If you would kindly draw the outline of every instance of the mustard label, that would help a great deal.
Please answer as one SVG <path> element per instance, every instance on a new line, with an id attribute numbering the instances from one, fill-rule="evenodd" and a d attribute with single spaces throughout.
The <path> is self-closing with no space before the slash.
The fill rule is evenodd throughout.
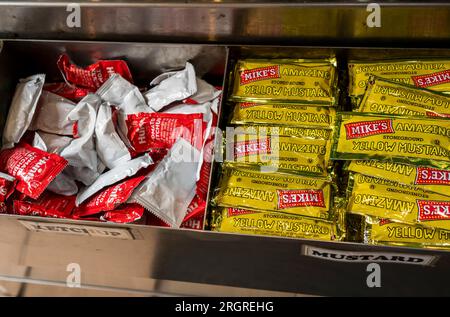
<path id="1" fill-rule="evenodd" d="M 296 238 L 306 238 L 322 240 L 333 240 L 335 237 L 335 230 L 333 222 L 299 216 L 283 214 L 275 212 L 268 212 L 254 211 L 229 207 L 222 207 L 213 211 L 213 215 L 212 230 L 222 232 L 245 234 L 250 234 L 276 236 Z"/>
<path id="2" fill-rule="evenodd" d="M 338 116 L 338 122 L 332 154 L 333 159 L 377 159 L 403 163 L 424 164 L 446 169 L 450 168 L 450 120 L 444 119 L 439 120 L 435 119 L 375 116 L 352 113 L 343 113 Z"/>
<path id="3" fill-rule="evenodd" d="M 282 126 L 248 125 L 244 125 L 233 127 L 233 134 L 256 135 L 271 135 L 273 134 L 281 136 L 289 136 L 310 139 L 317 139 L 330 140 L 332 136 L 333 131 L 332 129 L 312 128 Z"/>
<path id="4" fill-rule="evenodd" d="M 335 92 L 336 72 L 336 68 L 332 63 L 324 61 L 310 62 L 302 62 L 295 60 L 239 60 L 236 65 L 235 76 L 233 86 L 232 98 L 236 100 L 242 99 L 251 100 L 271 100 L 293 102 L 299 101 L 312 102 L 319 102 L 325 104 L 334 104 L 335 100 L 334 96 Z"/>
<path id="5" fill-rule="evenodd" d="M 279 173 L 267 173 L 225 166 L 219 192 L 214 198 L 213 202 L 218 206 L 257 210 L 273 211 L 327 219 L 329 216 L 331 193 L 330 182 L 325 178 L 315 178 Z"/>
<path id="6" fill-rule="evenodd" d="M 275 105 L 250 103 L 237 103 L 235 106 L 233 116 L 231 120 L 232 124 L 255 124 L 277 125 L 293 127 L 297 126 L 313 128 L 331 128 L 335 125 L 336 109 L 329 107 L 310 106 L 300 105 Z"/>
<path id="7" fill-rule="evenodd" d="M 369 77 L 373 75 L 402 83 L 411 85 L 422 88 L 443 92 L 450 92 L 450 60 L 440 60 L 400 61 L 381 61 L 369 63 L 358 61 L 348 63 L 349 77 L 349 96 L 359 96 L 364 94 Z"/>
<path id="8" fill-rule="evenodd" d="M 366 225 L 365 242 L 371 244 L 384 244 L 429 247 L 450 247 L 450 231 L 417 225 L 411 225 L 397 222 L 393 222 L 387 219 L 382 219 L 366 217 Z"/>
<path id="9" fill-rule="evenodd" d="M 347 209 L 349 212 L 359 214 L 381 218 L 386 218 L 410 224 L 417 224 L 444 229 L 450 229 L 450 197 L 424 191 L 419 188 L 408 185 L 401 184 L 391 180 L 387 180 L 368 176 L 360 174 L 353 174 L 350 187 L 349 199 Z"/>
<path id="10" fill-rule="evenodd" d="M 355 160 L 350 162 L 347 168 L 350 171 L 389 180 L 394 180 L 400 183 L 408 185 L 415 186 L 424 190 L 450 196 L 450 170 L 440 169 L 424 166 L 416 166 L 404 164 L 371 160 Z"/>
<path id="11" fill-rule="evenodd" d="M 300 138 L 280 136 L 275 134 L 269 135 L 249 135 L 237 134 L 233 143 L 227 145 L 227 150 L 226 161 L 232 163 L 260 166 L 272 167 L 274 172 L 281 170 L 308 173 L 322 175 L 326 175 L 329 163 L 331 144 L 330 140 Z"/>
<path id="12" fill-rule="evenodd" d="M 363 112 L 381 113 L 408 116 L 450 117 L 450 96 L 443 95 L 432 91 L 421 89 L 406 85 L 374 77 L 371 77 L 368 82 L 366 91 L 362 100 L 358 111 Z"/>

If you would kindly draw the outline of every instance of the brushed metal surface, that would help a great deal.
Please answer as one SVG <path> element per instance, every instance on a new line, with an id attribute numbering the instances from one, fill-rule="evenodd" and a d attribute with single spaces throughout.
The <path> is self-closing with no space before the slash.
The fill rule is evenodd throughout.
<path id="1" fill-rule="evenodd" d="M 69 13 L 66 9 L 71 0 L 61 1 L 25 1 L 0 1 L 0 37 L 7 38 L 36 39 L 129 41 L 188 43 L 264 44 L 283 45 L 324 45 L 358 45 L 421 46 L 436 45 L 449 46 L 447 39 L 450 37 L 450 4 L 446 1 L 377 1 L 381 6 L 381 28 L 371 28 L 366 25 L 368 1 L 269 1 L 259 0 L 242 2 L 230 0 L 163 1 L 78 1 L 81 7 L 81 28 L 69 28 L 66 23 Z"/>

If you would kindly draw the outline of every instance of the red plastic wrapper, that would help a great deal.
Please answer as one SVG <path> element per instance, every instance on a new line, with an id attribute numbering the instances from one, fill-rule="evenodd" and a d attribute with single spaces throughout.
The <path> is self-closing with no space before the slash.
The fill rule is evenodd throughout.
<path id="1" fill-rule="evenodd" d="M 171 148 L 178 138 L 182 137 L 187 140 L 195 147 L 200 150 L 203 145 L 203 136 L 206 126 L 202 119 L 203 114 L 178 114 L 158 113 L 141 113 L 128 115 L 126 121 L 128 132 L 128 139 L 136 152 L 140 153 L 149 151 L 153 148 Z"/>
<path id="2" fill-rule="evenodd" d="M 116 73 L 120 75 L 125 79 L 132 83 L 132 77 L 129 69 L 125 61 L 121 60 L 101 60 L 83 69 L 71 63 L 70 58 L 65 53 L 59 57 L 57 64 L 64 77 L 67 82 L 74 84 L 78 87 L 84 87 L 94 91 L 98 89 L 111 75 Z"/>
<path id="3" fill-rule="evenodd" d="M 19 192 L 23 193 L 32 198 L 37 199 L 47 187 L 50 183 L 67 165 L 68 161 L 56 154 L 52 153 L 48 153 L 24 143 L 22 143 L 11 149 L 7 149 L 0 152 L 0 170 L 5 172 L 16 178 L 18 181 L 16 188 Z"/>
<path id="4" fill-rule="evenodd" d="M 197 195 L 195 195 L 189 206 L 187 210 L 186 215 L 183 220 L 183 222 L 186 222 L 190 219 L 199 217 L 200 215 L 204 215 L 204 213 L 206 209 L 206 202 L 201 196 Z"/>
<path id="5" fill-rule="evenodd" d="M 85 88 L 81 88 L 65 83 L 47 83 L 49 84 L 44 84 L 43 90 L 48 91 L 75 102 L 78 102 L 89 93 L 92 91 L 90 90 Z"/>
<path id="6" fill-rule="evenodd" d="M 14 191 L 15 186 L 16 182 L 15 178 L 9 175 L 2 173 L 0 173 L 0 202 L 5 202 L 10 196 Z"/>
<path id="7" fill-rule="evenodd" d="M 191 218 L 187 221 L 185 221 L 181 224 L 180 228 L 183 228 L 195 230 L 203 230 L 204 220 L 204 214 L 199 215 L 199 216 Z"/>
<path id="8" fill-rule="evenodd" d="M 75 207 L 75 202 L 76 196 L 64 196 L 56 194 L 49 192 L 45 192 L 38 200 L 34 201 L 28 201 L 14 200 L 14 213 L 21 215 L 26 215 L 46 217 L 63 218 L 71 218 L 71 214 Z"/>
<path id="9" fill-rule="evenodd" d="M 125 204 L 118 209 L 113 210 L 105 212 L 100 218 L 105 221 L 119 223 L 132 223 L 137 221 L 141 219 L 144 213 L 144 208 L 138 204 L 134 203 Z"/>
<path id="10" fill-rule="evenodd" d="M 113 185 L 99 192 L 90 198 L 76 209 L 74 213 L 77 217 L 85 217 L 91 215 L 96 214 L 103 211 L 107 211 L 114 210 L 118 206 L 126 202 L 132 193 L 135 188 L 145 179 L 145 175 L 138 176 L 132 177 Z"/>

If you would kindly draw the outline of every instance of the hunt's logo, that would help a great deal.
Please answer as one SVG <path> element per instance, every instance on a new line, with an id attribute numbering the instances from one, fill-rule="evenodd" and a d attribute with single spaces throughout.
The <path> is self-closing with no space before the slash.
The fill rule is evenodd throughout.
<path id="1" fill-rule="evenodd" d="M 422 87 L 426 87 L 438 85 L 450 82 L 450 70 L 445 70 L 443 71 L 442 71 L 430 74 L 417 76 L 412 76 L 412 80 L 413 80 L 416 86 Z"/>
<path id="2" fill-rule="evenodd" d="M 243 209 L 233 208 L 231 207 L 227 209 L 228 217 L 230 217 L 237 216 L 246 214 L 257 213 L 254 211 Z"/>
<path id="3" fill-rule="evenodd" d="M 263 139 L 249 140 L 245 141 L 235 142 L 234 147 L 234 154 L 235 158 L 251 155 L 260 154 L 271 154 L 271 144 L 270 137 Z"/>
<path id="4" fill-rule="evenodd" d="M 450 185 L 450 170 L 443 170 L 434 168 L 422 167 L 417 167 L 417 175 L 415 180 L 415 184 L 422 185 L 438 184 L 439 185 Z"/>
<path id="5" fill-rule="evenodd" d="M 324 195 L 322 190 L 277 190 L 278 198 L 278 209 L 283 209 L 297 207 L 303 207 L 312 206 L 321 207 L 325 207 Z"/>
<path id="6" fill-rule="evenodd" d="M 351 139 L 360 138 L 366 137 L 378 134 L 382 134 L 395 133 L 392 124 L 392 120 L 386 119 L 387 120 L 382 120 L 366 121 L 349 123 L 344 125 L 346 130 L 346 135 L 347 139 Z"/>
<path id="7" fill-rule="evenodd" d="M 421 200 L 417 200 L 418 210 L 419 208 L 418 216 L 418 220 L 421 221 L 448 220 L 450 220 L 450 201 L 439 201 Z"/>
<path id="8" fill-rule="evenodd" d="M 441 114 L 430 111 L 426 111 L 426 115 L 430 117 L 439 117 L 450 118 L 450 114 Z"/>
<path id="9" fill-rule="evenodd" d="M 279 65 L 272 65 L 274 66 L 270 66 L 258 68 L 247 70 L 242 71 L 240 74 L 240 85 L 245 85 L 252 82 L 276 78 L 280 78 L 280 72 Z"/>

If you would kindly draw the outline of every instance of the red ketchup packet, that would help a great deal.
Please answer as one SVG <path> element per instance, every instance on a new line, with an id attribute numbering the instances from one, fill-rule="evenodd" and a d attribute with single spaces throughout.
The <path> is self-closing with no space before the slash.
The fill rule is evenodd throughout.
<path id="1" fill-rule="evenodd" d="M 78 102 L 89 93 L 91 92 L 90 90 L 85 88 L 81 88 L 65 83 L 46 83 L 48 84 L 44 84 L 43 90 L 48 91 L 60 96 L 68 99 L 75 102 Z"/>
<path id="2" fill-rule="evenodd" d="M 22 215 L 39 216 L 43 217 L 66 218 L 71 218 L 71 214 L 75 207 L 75 203 L 76 195 L 70 196 L 65 196 L 52 193 L 47 191 L 36 201 L 14 200 L 13 206 L 15 214 Z"/>
<path id="3" fill-rule="evenodd" d="M 5 172 L 16 178 L 18 181 L 16 188 L 18 191 L 34 199 L 37 199 L 58 174 L 65 168 L 68 162 L 59 155 L 52 153 L 48 153 L 25 143 L 22 143 L 11 149 L 2 150 L 0 153 L 0 170 Z"/>
<path id="4" fill-rule="evenodd" d="M 197 218 L 198 216 L 203 215 L 206 209 L 206 202 L 202 197 L 197 194 L 197 196 L 196 194 L 188 207 L 186 214 L 183 220 L 183 223 L 193 218 Z"/>
<path id="5" fill-rule="evenodd" d="M 84 217 L 96 214 L 103 211 L 109 211 L 113 210 L 118 206 L 126 202 L 132 193 L 135 188 L 145 179 L 145 175 L 141 175 L 139 176 L 131 177 L 116 184 L 112 185 L 97 193 L 82 204 L 75 210 L 74 214 L 78 217 Z"/>
<path id="6" fill-rule="evenodd" d="M 59 58 L 57 64 L 66 81 L 70 83 L 74 84 L 78 87 L 84 87 L 94 91 L 98 89 L 111 75 L 116 73 L 120 75 L 125 79 L 132 83 L 133 81 L 130 71 L 126 62 L 122 60 L 101 60 L 83 69 L 71 63 L 70 59 L 67 54 L 62 54 Z"/>
<path id="7" fill-rule="evenodd" d="M 17 182 L 15 178 L 9 175 L 0 172 L 0 202 L 5 202 L 10 196 L 14 191 L 14 187 Z"/>
<path id="8" fill-rule="evenodd" d="M 99 219 L 110 222 L 121 223 L 130 223 L 135 222 L 141 219 L 144 213 L 144 208 L 138 204 L 134 203 L 131 203 L 123 205 L 117 209 L 110 211 L 105 212 Z"/>
<path id="9" fill-rule="evenodd" d="M 185 221 L 181 224 L 180 228 L 192 229 L 193 230 L 203 230 L 204 222 L 204 214 L 202 214 L 195 217 L 188 219 L 190 220 Z"/>
<path id="10" fill-rule="evenodd" d="M 188 141 L 197 149 L 201 149 L 203 145 L 203 136 L 206 126 L 203 121 L 203 114 L 199 113 L 193 114 L 181 114 L 155 113 L 141 113 L 128 115 L 126 121 L 128 132 L 128 139 L 136 152 L 140 153 L 148 151 L 153 148 L 171 148 L 178 138 L 182 137 Z"/>

